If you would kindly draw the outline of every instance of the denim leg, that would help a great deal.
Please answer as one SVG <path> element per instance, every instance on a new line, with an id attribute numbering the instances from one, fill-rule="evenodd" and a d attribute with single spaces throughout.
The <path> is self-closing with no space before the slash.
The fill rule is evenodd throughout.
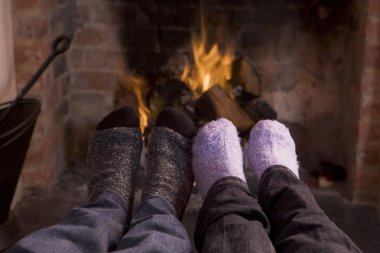
<path id="1" fill-rule="evenodd" d="M 127 214 L 124 207 L 124 203 L 120 196 L 110 191 L 104 191 L 93 196 L 88 203 L 81 207 L 72 209 L 63 222 L 34 232 L 17 242 L 9 251 L 14 253 L 27 252 L 36 252 L 40 253 L 49 252 L 60 252 L 64 253 L 77 252 L 107 252 L 115 248 L 120 240 L 126 229 L 127 219 Z"/>
<path id="2" fill-rule="evenodd" d="M 169 204 L 167 200 L 159 196 L 155 196 L 144 201 L 141 205 L 131 221 L 130 228 L 121 240 L 117 248 L 116 252 L 186 252 L 192 252 L 192 245 L 186 230 L 180 220 L 176 217 L 174 208 Z"/>
<path id="3" fill-rule="evenodd" d="M 318 205 L 308 187 L 291 172 L 286 167 L 280 166 L 273 166 L 265 171 L 260 180 L 259 189 L 259 202 L 265 213 L 269 219 L 271 224 L 271 231 L 270 235 L 277 252 L 293 252 L 291 253 L 302 252 L 316 253 L 325 252 L 337 253 L 344 252 L 361 252 L 359 248 L 328 218 Z"/>
<path id="4" fill-rule="evenodd" d="M 252 196 L 245 182 L 238 178 L 234 177 L 226 177 L 216 182 L 209 191 L 205 199 L 198 218 L 195 233 L 195 244 L 199 252 L 258 252 L 263 253 L 272 251 L 271 243 L 268 235 L 269 231 L 269 222 L 258 203 Z"/>

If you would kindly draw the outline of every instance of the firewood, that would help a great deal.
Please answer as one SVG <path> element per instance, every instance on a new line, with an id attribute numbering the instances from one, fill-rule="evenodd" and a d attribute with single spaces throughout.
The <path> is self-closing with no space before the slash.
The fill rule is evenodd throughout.
<path id="1" fill-rule="evenodd" d="M 274 120 L 277 119 L 277 114 L 271 106 L 266 102 L 260 98 L 257 98 L 242 105 L 241 106 L 254 121 L 257 122 L 261 120 L 268 119 Z"/>
<path id="2" fill-rule="evenodd" d="M 258 71 L 251 61 L 246 57 L 242 57 L 235 60 L 232 65 L 231 82 L 234 87 L 239 85 L 242 89 L 242 94 L 239 94 L 239 101 L 249 101 L 260 96 L 261 94 L 261 78 Z"/>
<path id="3" fill-rule="evenodd" d="M 231 121 L 237 128 L 240 134 L 243 135 L 247 134 L 255 123 L 245 111 L 231 98 L 227 94 L 219 85 L 215 85 L 207 91 L 196 101 L 195 106 L 196 111 L 203 116 L 209 120 L 215 120 L 221 118 L 225 118 Z"/>

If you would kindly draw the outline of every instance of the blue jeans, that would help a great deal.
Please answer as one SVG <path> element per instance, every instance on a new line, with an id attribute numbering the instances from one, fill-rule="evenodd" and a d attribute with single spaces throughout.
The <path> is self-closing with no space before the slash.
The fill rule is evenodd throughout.
<path id="1" fill-rule="evenodd" d="M 143 202 L 131 221 L 128 229 L 128 220 L 131 218 L 126 216 L 126 211 L 123 207 L 123 203 L 119 195 L 109 191 L 105 191 L 95 196 L 85 205 L 79 208 L 72 209 L 64 221 L 58 224 L 35 232 L 22 239 L 8 251 L 11 252 L 63 252 L 107 252 L 111 251 L 120 252 L 192 252 L 192 245 L 185 228 L 180 221 L 176 218 L 174 209 L 163 197 L 154 197 Z"/>
<path id="2" fill-rule="evenodd" d="M 253 198 L 246 184 L 238 178 L 231 177 L 222 179 L 213 185 L 206 197 L 198 218 L 195 234 L 195 244 L 199 252 L 273 252 L 272 243 L 277 252 L 361 252 L 359 248 L 330 220 L 319 207 L 307 186 L 287 169 L 281 166 L 270 167 L 262 176 L 259 185 L 259 199 Z M 117 194 L 107 191 L 93 197 L 88 204 L 80 208 L 73 209 L 62 223 L 35 232 L 20 241 L 10 249 L 10 252 L 105 252 L 113 251 L 118 252 L 192 252 L 191 242 L 183 225 L 176 217 L 173 207 L 162 197 L 154 197 L 143 202 L 131 221 L 129 227 L 127 225 L 129 220 L 123 207 L 123 202 Z"/>

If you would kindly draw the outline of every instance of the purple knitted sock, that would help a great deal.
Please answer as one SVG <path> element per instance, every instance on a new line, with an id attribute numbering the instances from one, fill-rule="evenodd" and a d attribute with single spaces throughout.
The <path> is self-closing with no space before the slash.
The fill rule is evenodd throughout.
<path id="1" fill-rule="evenodd" d="M 281 165 L 286 167 L 292 171 L 299 178 L 298 170 L 299 166 L 297 160 L 295 144 L 288 129 L 282 124 L 274 120 L 262 120 L 257 123 L 251 131 L 250 135 L 248 151 L 249 153 L 249 159 L 252 169 L 256 174 L 259 180 L 266 169 L 274 165 Z"/>
<path id="2" fill-rule="evenodd" d="M 220 120 L 210 122 L 200 129 L 194 140 L 193 149 L 193 157 L 192 162 L 194 175 L 202 197 L 204 199 L 208 191 L 215 182 L 225 177 L 234 176 L 246 181 L 243 170 L 243 162 L 242 151 L 236 127 L 229 121 L 225 119 L 218 119 Z"/>

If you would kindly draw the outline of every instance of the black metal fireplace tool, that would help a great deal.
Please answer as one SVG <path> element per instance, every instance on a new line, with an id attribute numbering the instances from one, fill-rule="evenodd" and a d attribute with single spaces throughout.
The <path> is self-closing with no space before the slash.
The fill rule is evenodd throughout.
<path id="1" fill-rule="evenodd" d="M 24 97 L 54 59 L 59 55 L 65 52 L 70 46 L 71 39 L 66 36 L 59 36 L 52 42 L 52 52 L 38 69 L 29 81 L 13 101 L 6 103 L 0 104 L 0 201 L 0 251 L 8 247 L 17 238 L 18 230 L 17 223 L 13 214 L 9 212 L 10 207 L 16 187 L 22 168 L 36 121 L 40 111 L 40 102 L 35 99 L 24 99 Z"/>
<path id="2" fill-rule="evenodd" d="M 7 118 L 10 115 L 17 105 L 31 88 L 43 73 L 50 64 L 58 55 L 63 53 L 69 48 L 70 44 L 70 38 L 66 36 L 63 35 L 58 37 L 53 41 L 52 46 L 52 52 L 39 68 L 33 76 L 21 91 L 16 98 L 5 111 L 0 116 L 0 128 L 4 123 Z"/>

